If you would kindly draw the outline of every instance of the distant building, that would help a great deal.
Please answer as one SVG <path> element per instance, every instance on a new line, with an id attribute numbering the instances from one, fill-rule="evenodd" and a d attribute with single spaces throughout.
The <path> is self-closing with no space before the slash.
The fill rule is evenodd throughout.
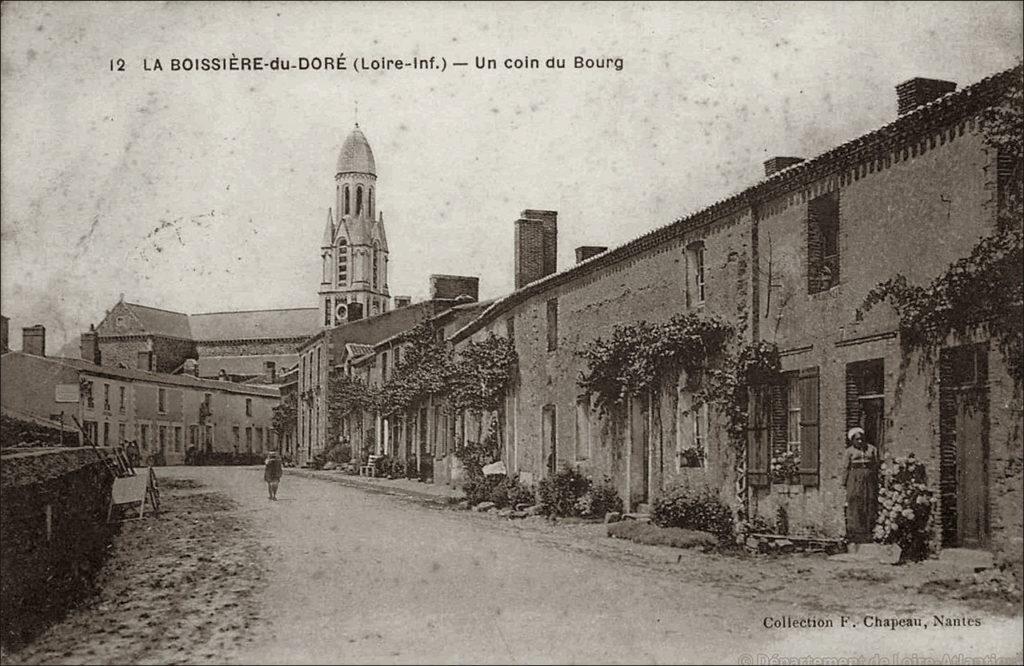
<path id="1" fill-rule="evenodd" d="M 26 351 L 5 353 L 0 358 L 0 402 L 6 415 L 31 421 L 48 421 L 77 429 L 76 419 L 84 431 L 79 437 L 83 444 L 87 438 L 99 446 L 122 445 L 129 440 L 137 442 L 144 458 L 161 452 L 167 464 L 182 464 L 188 446 L 207 452 L 260 452 L 278 447 L 277 436 L 272 425 L 272 411 L 279 401 L 278 388 L 204 379 L 186 375 L 178 375 L 96 365 L 84 360 L 52 357 Z M 23 348 L 39 350 L 40 326 L 25 331 L 33 337 Z"/>

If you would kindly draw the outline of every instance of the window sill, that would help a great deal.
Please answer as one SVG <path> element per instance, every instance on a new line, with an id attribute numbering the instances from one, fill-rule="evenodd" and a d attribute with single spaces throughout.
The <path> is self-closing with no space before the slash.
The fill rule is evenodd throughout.
<path id="1" fill-rule="evenodd" d="M 838 298 L 841 293 L 842 282 L 826 290 L 806 294 L 809 301 L 816 301 L 829 300 Z"/>

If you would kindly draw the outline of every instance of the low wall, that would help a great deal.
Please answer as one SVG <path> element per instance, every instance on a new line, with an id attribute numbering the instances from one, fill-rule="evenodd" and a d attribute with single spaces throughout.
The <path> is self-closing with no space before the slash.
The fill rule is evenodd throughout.
<path id="1" fill-rule="evenodd" d="M 93 590 L 94 578 L 105 558 L 114 530 L 106 523 L 106 513 L 114 478 L 93 448 L 70 448 L 5 450 L 0 457 L 0 643 L 12 648 L 29 640 Z"/>

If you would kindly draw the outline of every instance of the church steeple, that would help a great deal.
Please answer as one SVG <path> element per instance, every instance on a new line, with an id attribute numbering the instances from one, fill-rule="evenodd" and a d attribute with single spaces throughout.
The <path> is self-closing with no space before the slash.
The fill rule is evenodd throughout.
<path id="1" fill-rule="evenodd" d="M 387 285 L 388 249 L 383 227 L 383 218 L 377 210 L 376 193 L 376 163 L 370 144 L 357 124 L 344 141 L 339 154 L 335 170 L 336 193 L 334 218 L 329 217 L 322 254 L 324 265 L 324 276 L 319 293 L 326 327 L 342 324 L 347 320 L 347 303 L 358 302 L 362 304 L 365 317 L 388 311 L 390 298 Z"/>

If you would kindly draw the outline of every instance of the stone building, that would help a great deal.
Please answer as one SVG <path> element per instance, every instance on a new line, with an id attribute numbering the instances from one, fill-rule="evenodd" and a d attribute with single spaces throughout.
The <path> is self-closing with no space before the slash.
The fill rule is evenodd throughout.
<path id="1" fill-rule="evenodd" d="M 1020 558 L 1022 530 L 1021 399 L 997 344 L 980 331 L 949 342 L 934 364 L 901 349 L 897 317 L 889 306 L 875 307 L 860 321 L 856 313 L 872 287 L 900 272 L 914 284 L 927 284 L 995 228 L 997 211 L 1005 198 L 1000 156 L 984 139 L 980 118 L 985 109 L 998 104 L 1020 72 L 1019 66 L 954 93 L 955 84 L 916 79 L 899 86 L 899 116 L 891 123 L 808 160 L 780 157 L 767 161 L 765 179 L 701 211 L 540 280 L 518 279 L 526 258 L 516 257 L 517 288 L 452 337 L 457 346 L 490 332 L 513 337 L 519 357 L 519 379 L 507 398 L 504 453 L 508 468 L 528 482 L 549 475 L 561 465 L 575 465 L 595 477 L 608 475 L 630 508 L 642 507 L 672 484 L 711 485 L 735 506 L 773 521 L 782 507 L 794 532 L 842 536 L 845 530 L 841 471 L 848 427 L 862 425 L 884 456 L 917 455 L 940 496 L 934 528 L 938 545 L 1007 550 Z M 733 446 L 718 410 L 692 409 L 695 386 L 685 376 L 646 395 L 630 396 L 620 408 L 602 414 L 580 390 L 576 380 L 586 365 L 575 353 L 618 323 L 661 321 L 686 312 L 720 316 L 734 328 L 738 342 L 772 342 L 780 350 L 785 387 L 755 394 L 745 447 Z M 771 484 L 770 460 L 788 451 L 798 460 L 797 482 L 782 486 Z"/>
<path id="2" fill-rule="evenodd" d="M 88 440 L 100 446 L 122 445 L 129 440 L 137 441 L 144 460 L 160 453 L 167 464 L 182 464 L 188 446 L 207 452 L 246 452 L 257 453 L 277 447 L 277 438 L 272 426 L 272 410 L 279 400 L 279 391 L 273 387 L 203 379 L 188 375 L 161 373 L 96 365 L 83 359 L 47 357 L 36 340 L 39 327 L 33 327 L 25 332 L 33 336 L 22 352 L 7 352 L 0 357 L 1 400 L 4 412 L 18 418 L 53 422 L 77 430 L 76 418 Z"/>

